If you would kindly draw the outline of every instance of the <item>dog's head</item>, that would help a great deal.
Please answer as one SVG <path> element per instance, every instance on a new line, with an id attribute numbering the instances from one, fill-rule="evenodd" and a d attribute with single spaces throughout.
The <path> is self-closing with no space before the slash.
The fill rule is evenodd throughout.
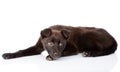
<path id="1" fill-rule="evenodd" d="M 60 30 L 45 29 L 41 31 L 41 38 L 43 39 L 41 39 L 44 49 L 47 50 L 48 54 L 54 59 L 55 59 L 59 58 L 62 54 L 62 53 L 66 46 L 67 40 L 69 38 L 70 32 L 66 30 L 62 30 L 58 31 Z"/>

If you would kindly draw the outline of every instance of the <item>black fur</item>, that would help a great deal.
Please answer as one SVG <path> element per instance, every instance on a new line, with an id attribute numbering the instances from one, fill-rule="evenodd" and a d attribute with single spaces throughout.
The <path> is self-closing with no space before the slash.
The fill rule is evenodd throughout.
<path id="1" fill-rule="evenodd" d="M 88 27 L 73 27 L 69 26 L 55 25 L 56 26 L 52 26 L 41 31 L 41 36 L 35 46 L 33 46 L 27 49 L 18 51 L 19 52 L 11 53 L 7 53 L 3 54 L 3 58 L 6 59 L 8 59 L 20 57 L 34 55 L 40 54 L 43 50 L 48 50 L 46 51 L 50 54 L 45 58 L 48 60 L 54 60 L 60 58 L 62 56 L 67 56 L 74 55 L 82 52 L 83 56 L 87 56 L 92 57 L 108 55 L 114 53 L 117 48 L 117 43 L 115 39 L 105 30 L 100 28 Z"/>

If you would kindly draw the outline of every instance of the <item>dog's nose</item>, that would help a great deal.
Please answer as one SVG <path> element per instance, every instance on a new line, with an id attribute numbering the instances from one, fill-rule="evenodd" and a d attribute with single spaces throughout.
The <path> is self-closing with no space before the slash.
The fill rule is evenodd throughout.
<path id="1" fill-rule="evenodd" d="M 54 53 L 54 56 L 58 56 L 58 53 Z"/>

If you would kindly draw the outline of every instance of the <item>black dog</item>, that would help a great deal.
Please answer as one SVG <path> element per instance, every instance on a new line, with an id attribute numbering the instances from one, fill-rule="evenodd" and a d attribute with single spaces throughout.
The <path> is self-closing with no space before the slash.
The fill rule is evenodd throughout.
<path id="1" fill-rule="evenodd" d="M 34 55 L 40 54 L 43 50 L 47 50 L 47 51 L 49 55 L 45 58 L 48 60 L 54 60 L 60 58 L 62 56 L 67 56 L 74 55 L 80 53 L 82 53 L 84 57 L 85 56 L 92 57 L 108 55 L 109 54 L 114 53 L 117 48 L 117 44 L 114 38 L 106 31 L 104 29 L 91 27 L 74 27 L 58 25 L 55 25 L 41 31 L 41 36 L 35 46 L 33 46 L 27 49 L 18 51 L 19 52 L 11 53 L 7 53 L 3 54 L 3 58 L 6 59 L 10 59 L 20 57 Z"/>

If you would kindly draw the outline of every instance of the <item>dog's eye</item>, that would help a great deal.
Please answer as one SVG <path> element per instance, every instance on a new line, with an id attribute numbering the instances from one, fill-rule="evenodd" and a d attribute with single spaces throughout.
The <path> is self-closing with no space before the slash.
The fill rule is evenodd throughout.
<path id="1" fill-rule="evenodd" d="M 54 44 L 55 43 L 51 42 L 46 43 L 49 45 L 47 46 L 54 46 Z"/>
<path id="2" fill-rule="evenodd" d="M 63 46 L 63 44 L 61 43 L 59 43 L 59 46 Z"/>

